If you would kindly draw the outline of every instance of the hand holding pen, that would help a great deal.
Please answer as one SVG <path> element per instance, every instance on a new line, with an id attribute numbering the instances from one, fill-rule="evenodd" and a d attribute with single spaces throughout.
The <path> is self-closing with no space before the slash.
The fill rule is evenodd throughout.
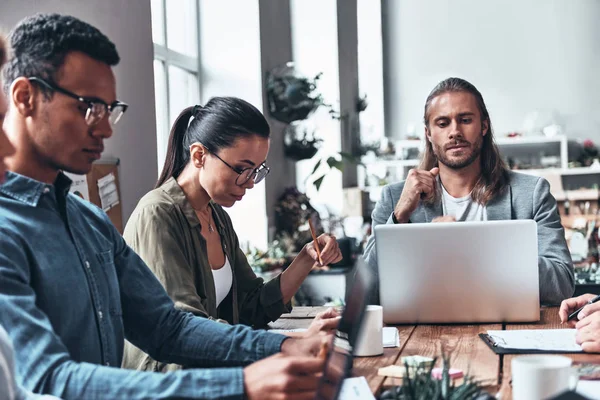
<path id="1" fill-rule="evenodd" d="M 574 326 L 576 322 L 595 312 L 600 312 L 600 294 L 599 296 L 592 294 L 587 294 L 565 300 L 561 304 L 559 312 L 561 323 L 567 323 L 572 326 Z"/>
<path id="2" fill-rule="evenodd" d="M 309 225 L 313 241 L 306 246 L 307 250 L 312 259 L 321 267 L 338 262 L 342 260 L 342 255 L 335 236 L 328 234 L 323 234 L 317 237 L 312 221 L 309 219 Z"/>

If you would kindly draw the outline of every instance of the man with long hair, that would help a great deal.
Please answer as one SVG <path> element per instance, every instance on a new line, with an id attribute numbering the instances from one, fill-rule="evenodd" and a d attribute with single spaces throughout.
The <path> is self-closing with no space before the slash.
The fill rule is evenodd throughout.
<path id="1" fill-rule="evenodd" d="M 372 214 L 373 228 L 380 224 L 416 223 L 448 221 L 476 221 L 522 219 L 532 219 L 537 222 L 538 238 L 540 301 L 547 304 L 559 304 L 562 300 L 571 296 L 574 290 L 574 276 L 571 258 L 566 243 L 555 199 L 550 193 L 549 183 L 543 178 L 512 172 L 505 165 L 494 142 L 491 120 L 481 93 L 471 83 L 459 78 L 448 78 L 437 85 L 428 96 L 425 104 L 424 117 L 426 146 L 419 168 L 410 170 L 405 181 L 386 186 Z M 365 258 L 371 267 L 377 272 L 377 257 L 375 249 L 375 238 L 373 234 L 366 245 Z"/>

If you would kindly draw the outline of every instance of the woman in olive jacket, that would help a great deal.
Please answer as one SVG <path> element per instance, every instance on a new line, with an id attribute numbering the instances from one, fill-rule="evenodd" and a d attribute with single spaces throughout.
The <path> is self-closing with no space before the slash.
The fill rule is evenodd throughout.
<path id="1" fill-rule="evenodd" d="M 178 117 L 171 130 L 165 164 L 155 189 L 142 198 L 128 221 L 124 234 L 126 241 L 144 260 L 164 286 L 177 307 L 195 314 L 233 324 L 240 323 L 260 328 L 277 319 L 282 314 L 291 310 L 290 301 L 312 268 L 319 264 L 313 242 L 307 244 L 284 272 L 266 283 L 254 274 L 241 248 L 230 218 L 223 207 L 230 207 L 242 198 L 246 192 L 266 177 L 269 172 L 266 162 L 270 141 L 270 128 L 264 116 L 253 106 L 241 99 L 229 97 L 212 98 L 205 106 L 187 107 Z M 129 343 L 126 343 L 123 366 L 127 368 L 159 371 L 177 369 L 181 367 L 157 362 Z M 325 234 L 318 237 L 323 266 L 342 259 L 335 237 Z M 317 321 L 309 331 L 319 330 L 324 321 Z M 321 317 L 332 317 L 335 313 Z"/>

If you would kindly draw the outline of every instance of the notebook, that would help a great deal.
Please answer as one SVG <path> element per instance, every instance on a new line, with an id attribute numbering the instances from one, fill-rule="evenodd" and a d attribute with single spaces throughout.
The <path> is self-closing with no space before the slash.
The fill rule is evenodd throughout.
<path id="1" fill-rule="evenodd" d="M 545 353 L 579 353 L 584 352 L 576 342 L 576 329 L 526 329 L 524 330 L 488 330 L 486 334 L 479 334 L 480 338 L 497 354 Z"/>

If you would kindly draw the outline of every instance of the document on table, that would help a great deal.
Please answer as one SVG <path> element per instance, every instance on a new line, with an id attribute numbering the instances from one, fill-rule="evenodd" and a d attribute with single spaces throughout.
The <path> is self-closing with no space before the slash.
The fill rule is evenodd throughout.
<path id="1" fill-rule="evenodd" d="M 392 347 L 400 347 L 400 339 L 398 331 L 396 327 L 384 327 L 382 332 L 383 338 L 383 348 Z M 304 332 L 308 329 L 297 328 L 299 329 L 273 329 L 269 330 L 270 332 L 284 334 L 288 332 Z"/>
<path id="2" fill-rule="evenodd" d="M 376 400 L 369 386 L 367 381 L 364 376 L 359 376 L 361 377 L 346 378 L 343 383 L 338 397 L 339 400 Z"/>
<path id="3" fill-rule="evenodd" d="M 489 330 L 483 339 L 492 344 L 494 347 L 525 352 L 527 351 L 544 352 L 582 352 L 581 348 L 576 342 L 576 329 L 526 329 L 524 330 Z"/>

